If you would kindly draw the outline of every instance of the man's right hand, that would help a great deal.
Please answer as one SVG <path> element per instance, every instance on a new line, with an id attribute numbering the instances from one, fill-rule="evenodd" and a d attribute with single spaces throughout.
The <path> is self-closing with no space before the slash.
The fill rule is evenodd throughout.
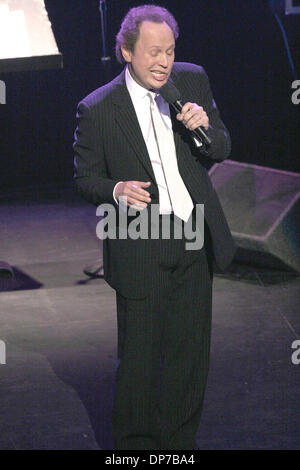
<path id="1" fill-rule="evenodd" d="M 115 196 L 118 201 L 125 203 L 126 202 L 127 206 L 131 206 L 138 209 L 142 208 L 142 209 L 147 207 L 147 203 L 151 203 L 151 200 L 149 192 L 142 188 L 148 188 L 151 184 L 151 182 L 129 181 L 121 182 L 116 186 L 115 192 Z"/>

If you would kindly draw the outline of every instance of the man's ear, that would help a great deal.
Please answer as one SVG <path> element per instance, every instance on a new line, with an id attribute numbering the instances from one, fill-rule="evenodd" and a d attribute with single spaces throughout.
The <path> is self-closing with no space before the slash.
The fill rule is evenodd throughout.
<path id="1" fill-rule="evenodd" d="M 125 48 L 123 44 L 121 47 L 122 54 L 124 59 L 127 63 L 130 63 L 131 61 L 131 55 L 132 55 L 130 51 Z"/>

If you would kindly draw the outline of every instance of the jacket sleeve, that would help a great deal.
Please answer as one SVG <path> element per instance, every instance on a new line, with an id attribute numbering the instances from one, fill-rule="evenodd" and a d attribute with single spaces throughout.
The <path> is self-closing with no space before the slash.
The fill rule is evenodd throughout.
<path id="1" fill-rule="evenodd" d="M 225 159 L 230 155 L 231 149 L 231 141 L 229 133 L 221 119 L 219 111 L 213 97 L 208 77 L 204 69 L 201 66 L 200 97 L 200 103 L 199 103 L 207 113 L 209 120 L 209 128 L 206 132 L 213 142 L 208 149 L 207 155 L 210 158 L 217 161 L 221 161 Z"/>
<path id="2" fill-rule="evenodd" d="M 80 195 L 88 201 L 96 205 L 107 203 L 115 204 L 113 196 L 113 191 L 115 186 L 118 181 L 110 178 L 107 172 L 103 141 L 99 116 L 96 113 L 96 109 L 91 109 L 85 101 L 79 103 L 77 110 L 77 125 L 74 136 L 74 142 L 73 147 L 75 155 L 74 160 L 74 176 L 76 186 Z"/>

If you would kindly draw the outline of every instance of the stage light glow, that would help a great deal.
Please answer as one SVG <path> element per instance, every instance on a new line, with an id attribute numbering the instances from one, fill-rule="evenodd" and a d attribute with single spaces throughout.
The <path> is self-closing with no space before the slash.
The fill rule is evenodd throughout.
<path id="1" fill-rule="evenodd" d="M 285 12 L 287 15 L 292 14 L 300 14 L 300 0 L 285 0 Z"/>
<path id="2" fill-rule="evenodd" d="M 24 12 L 20 10 L 10 11 L 8 4 L 0 5 L 0 57 L 2 58 L 25 57 L 30 55 L 30 46 L 25 17 Z"/>
<path id="3" fill-rule="evenodd" d="M 49 68 L 62 66 L 62 57 L 58 50 L 56 42 L 52 31 L 52 27 L 45 7 L 44 0 L 0 0 L 0 72 Z"/>

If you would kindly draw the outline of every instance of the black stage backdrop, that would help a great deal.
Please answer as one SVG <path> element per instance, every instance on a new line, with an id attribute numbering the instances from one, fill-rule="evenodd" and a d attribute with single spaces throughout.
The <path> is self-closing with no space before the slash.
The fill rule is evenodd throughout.
<path id="1" fill-rule="evenodd" d="M 209 76 L 215 97 L 223 118 L 232 135 L 233 147 L 231 158 L 237 161 L 253 163 L 279 169 L 300 172 L 300 151 L 299 124 L 300 106 L 291 102 L 293 77 L 280 30 L 266 0 L 163 0 L 156 3 L 167 7 L 173 12 L 180 25 L 180 36 L 177 43 L 176 60 L 193 62 L 204 66 Z M 0 106 L 1 119 L 0 144 L 0 194 L 38 185 L 69 182 L 73 174 L 73 160 L 72 145 L 77 101 L 107 81 L 101 61 L 102 51 L 99 0 L 45 0 L 59 48 L 65 58 L 63 70 L 0 74 L 0 79 L 5 81 L 7 89 L 7 104 Z M 112 78 L 121 70 L 114 56 L 114 39 L 122 19 L 129 8 L 146 3 L 145 1 L 107 0 L 108 34 L 108 51 L 112 57 Z M 283 12 L 283 2 L 278 0 L 277 4 L 286 30 L 296 68 L 296 75 L 300 80 L 300 15 L 285 16 Z"/>

